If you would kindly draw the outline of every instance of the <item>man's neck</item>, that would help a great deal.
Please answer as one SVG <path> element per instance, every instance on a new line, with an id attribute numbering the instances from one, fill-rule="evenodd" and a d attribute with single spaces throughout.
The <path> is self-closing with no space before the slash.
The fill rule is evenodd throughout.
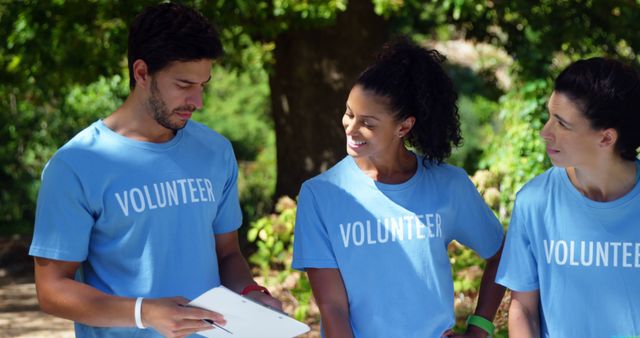
<path id="1" fill-rule="evenodd" d="M 169 141 L 175 136 L 175 132 L 162 126 L 153 118 L 145 101 L 142 100 L 132 93 L 123 104 L 115 111 L 102 121 L 110 129 L 123 136 L 139 141 L 155 143 L 163 143 Z"/>

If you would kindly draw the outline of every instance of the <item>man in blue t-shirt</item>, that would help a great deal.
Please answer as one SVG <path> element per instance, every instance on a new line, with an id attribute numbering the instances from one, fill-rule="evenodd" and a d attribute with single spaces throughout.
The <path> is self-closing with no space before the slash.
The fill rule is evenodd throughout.
<path id="1" fill-rule="evenodd" d="M 38 200 L 34 237 L 29 253 L 35 257 L 35 273 L 39 302 L 44 311 L 76 322 L 76 337 L 130 337 L 183 336 L 211 328 L 203 319 L 225 325 L 224 317 L 217 313 L 185 306 L 193 298 L 213 287 L 222 285 L 272 307 L 280 308 L 281 304 L 253 281 L 248 266 L 239 249 L 237 231 L 241 223 L 241 213 L 237 195 L 237 164 L 229 141 L 209 128 L 190 120 L 192 113 L 202 107 L 202 88 L 210 81 L 212 61 L 223 53 L 217 31 L 201 14 L 182 5 L 162 4 L 147 8 L 135 19 L 130 28 L 128 55 L 131 93 L 123 105 L 105 119 L 93 123 L 58 150 L 44 168 Z"/>

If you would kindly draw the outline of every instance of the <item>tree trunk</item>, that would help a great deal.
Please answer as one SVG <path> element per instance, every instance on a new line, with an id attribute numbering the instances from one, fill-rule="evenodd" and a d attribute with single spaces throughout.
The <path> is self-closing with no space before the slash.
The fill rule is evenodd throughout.
<path id="1" fill-rule="evenodd" d="M 346 144 L 341 119 L 349 91 L 359 73 L 373 61 L 375 53 L 379 50 L 388 37 L 389 26 L 387 21 L 375 14 L 371 0 L 350 0 L 346 11 L 338 15 L 335 24 L 329 27 L 300 29 L 292 29 L 278 36 L 274 53 L 276 61 L 274 71 L 270 74 L 271 104 L 275 125 L 277 152 L 277 171 L 276 198 L 283 195 L 296 197 L 303 181 L 329 168 L 346 155 Z"/>

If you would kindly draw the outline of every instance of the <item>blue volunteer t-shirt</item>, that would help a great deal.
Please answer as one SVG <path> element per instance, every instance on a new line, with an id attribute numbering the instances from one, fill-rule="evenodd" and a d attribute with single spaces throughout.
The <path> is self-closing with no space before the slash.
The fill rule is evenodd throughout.
<path id="1" fill-rule="evenodd" d="M 448 244 L 454 239 L 471 248 L 485 258 L 493 256 L 500 247 L 503 237 L 503 229 L 463 170 L 446 164 L 422 166 L 422 158 L 418 157 L 418 169 L 412 178 L 401 184 L 385 184 L 374 181 L 361 171 L 352 157 L 348 156 L 330 170 L 303 183 L 299 196 L 295 232 L 293 267 L 302 270 L 309 268 L 335 268 L 340 270 L 348 297 L 352 330 L 357 337 L 438 337 L 454 325 L 452 272 L 447 250 Z"/>
<path id="2" fill-rule="evenodd" d="M 585 197 L 574 187 L 563 168 L 554 167 L 527 183 L 517 195 L 512 217 L 496 280 L 499 283 L 513 290 L 522 292 L 540 290 L 541 330 L 543 337 L 640 337 L 640 186 L 637 182 L 633 190 L 617 200 L 609 202 L 596 202 Z"/>
<path id="3" fill-rule="evenodd" d="M 182 296 L 191 299 L 211 288 L 220 285 L 214 235 L 236 230 L 241 223 L 241 214 L 237 194 L 237 164 L 229 141 L 205 126 L 190 120 L 170 141 L 161 144 L 135 141 L 112 131 L 101 121 L 97 121 L 74 137 L 55 154 L 44 169 L 38 199 L 34 236 L 29 255 L 64 261 L 82 262 L 82 281 L 108 294 L 129 297 L 143 296 L 148 298 Z M 160 335 L 152 329 L 140 330 L 133 328 L 95 328 L 76 323 L 76 336 L 81 337 L 155 337 Z"/>

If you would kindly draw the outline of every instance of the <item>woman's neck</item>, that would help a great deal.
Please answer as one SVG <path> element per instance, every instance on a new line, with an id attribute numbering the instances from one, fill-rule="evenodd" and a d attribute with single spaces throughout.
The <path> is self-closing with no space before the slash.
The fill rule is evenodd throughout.
<path id="1" fill-rule="evenodd" d="M 407 181 L 414 175 L 417 169 L 418 162 L 415 155 L 411 152 L 403 147 L 401 151 L 395 152 L 390 156 L 383 158 L 367 157 L 355 158 L 355 161 L 359 168 L 369 177 L 376 181 L 387 184 L 399 184 Z"/>
<path id="2" fill-rule="evenodd" d="M 637 166 L 635 161 L 628 161 L 620 158 L 615 160 L 607 161 L 600 161 L 592 166 L 588 167 L 570 167 L 566 169 L 569 177 L 572 183 L 583 195 L 592 200 L 602 202 L 612 201 L 622 197 L 631 191 L 636 184 L 637 170 Z"/>

